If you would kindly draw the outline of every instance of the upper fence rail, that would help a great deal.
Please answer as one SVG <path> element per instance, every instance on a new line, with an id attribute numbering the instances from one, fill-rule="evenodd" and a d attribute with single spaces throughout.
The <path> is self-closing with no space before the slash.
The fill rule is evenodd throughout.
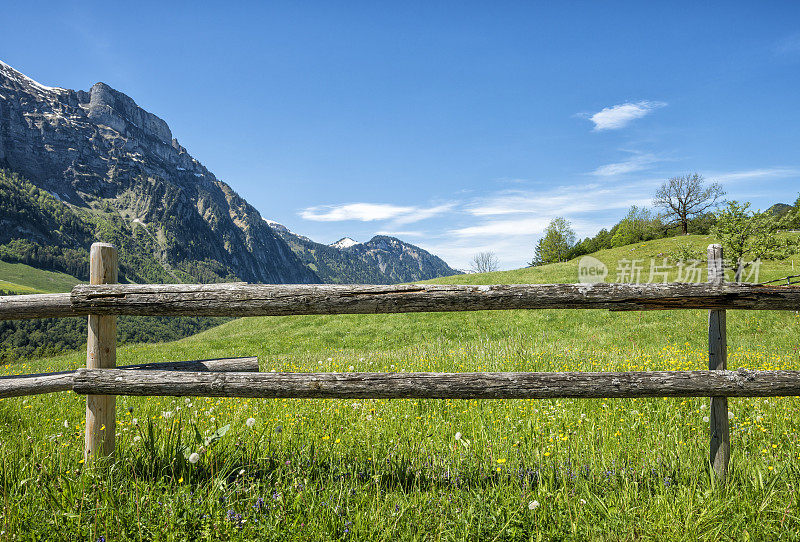
<path id="1" fill-rule="evenodd" d="M 679 283 L 657 284 L 602 283 L 507 285 L 274 285 L 238 283 L 210 284 L 77 285 L 70 293 L 0 296 L 0 320 L 94 315 L 203 316 L 243 316 L 399 313 L 526 309 L 607 309 L 616 311 L 639 310 L 707 309 L 714 310 L 800 310 L 800 286 L 770 286 L 745 284 Z"/>

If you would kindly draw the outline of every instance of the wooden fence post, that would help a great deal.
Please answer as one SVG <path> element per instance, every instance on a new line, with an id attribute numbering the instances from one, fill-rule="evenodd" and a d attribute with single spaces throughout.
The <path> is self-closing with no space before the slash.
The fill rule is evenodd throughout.
<path id="1" fill-rule="evenodd" d="M 730 453 L 730 441 L 727 397 L 711 397 L 710 410 L 710 464 L 718 481 L 724 482 L 727 475 Z M 709 347 L 709 370 L 727 370 L 726 310 L 709 310 L 709 319 L 708 341 Z M 707 248 L 709 282 L 721 285 L 724 281 L 723 253 L 721 244 L 711 244 Z"/>
<path id="2" fill-rule="evenodd" d="M 87 395 L 84 461 L 89 464 L 95 456 L 108 456 L 113 454 L 115 446 L 116 416 L 116 396 L 100 395 Z M 88 315 L 87 368 L 114 368 L 116 364 L 116 315 Z M 117 250 L 113 245 L 105 243 L 95 243 L 91 246 L 90 257 L 90 284 L 105 284 L 116 283 L 118 279 L 118 257 Z"/>

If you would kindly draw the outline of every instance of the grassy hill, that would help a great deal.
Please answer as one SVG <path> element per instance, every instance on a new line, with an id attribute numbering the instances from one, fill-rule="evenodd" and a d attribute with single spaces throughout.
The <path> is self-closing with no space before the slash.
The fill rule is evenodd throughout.
<path id="1" fill-rule="evenodd" d="M 707 473 L 707 399 L 447 401 L 387 400 L 257 400 L 118 397 L 118 462 L 112 470 L 94 474 L 81 468 L 83 399 L 71 394 L 0 400 L 0 446 L 7 526 L 18 530 L 30 522 L 43 535 L 97 537 L 105 535 L 156 537 L 162 532 L 190 532 L 207 539 L 413 539 L 437 532 L 442 539 L 724 539 L 735 533 L 754 539 L 793 538 L 800 529 L 800 498 L 794 488 L 800 468 L 800 402 L 796 399 L 731 399 L 732 471 L 728 488 L 714 488 Z M 679 311 L 614 313 L 596 309 L 414 314 L 241 318 L 172 343 L 125 345 L 118 351 L 118 364 L 258 354 L 262 371 L 511 371 L 700 369 L 707 367 L 707 311 Z M 729 367 L 800 369 L 800 318 L 793 312 L 736 312 L 728 315 Z M 481 275 L 464 275 L 430 282 L 477 283 L 576 282 L 576 261 L 549 266 Z M 661 257 L 680 241 L 702 251 L 711 240 L 701 236 L 654 241 L 595 254 L 610 267 L 619 259 Z M 84 353 L 77 353 L 4 368 L 7 373 L 62 369 L 84 365 Z M 765 266 L 777 276 L 791 273 L 792 258 Z M 227 434 L 210 447 L 201 439 L 230 424 Z M 189 464 L 181 450 L 200 452 L 201 462 Z M 109 525 L 94 522 L 98 508 Z"/>
<path id="2" fill-rule="evenodd" d="M 63 273 L 39 269 L 20 263 L 11 263 L 0 260 L 0 289 L 13 293 L 25 294 L 38 293 L 68 292 L 75 285 L 81 282 L 77 278 Z"/>
<path id="3" fill-rule="evenodd" d="M 664 258 L 668 267 L 668 281 L 675 281 L 678 277 L 678 260 L 699 260 L 699 265 L 704 268 L 707 259 L 706 252 L 708 245 L 716 242 L 711 235 L 688 235 L 653 240 L 595 252 L 591 256 L 600 260 L 607 266 L 609 273 L 605 282 L 631 282 L 630 268 L 620 267 L 620 262 L 637 260 L 637 265 L 642 266 L 641 282 L 648 282 L 651 260 L 657 265 L 664 265 Z M 469 274 L 438 278 L 425 282 L 437 284 L 514 284 L 537 283 L 578 283 L 578 264 L 580 257 L 566 262 L 506 271 L 478 274 Z M 759 280 L 761 282 L 794 274 L 800 273 L 800 254 L 795 254 L 783 260 L 762 262 Z M 797 232 L 785 234 L 796 239 L 800 236 Z"/>

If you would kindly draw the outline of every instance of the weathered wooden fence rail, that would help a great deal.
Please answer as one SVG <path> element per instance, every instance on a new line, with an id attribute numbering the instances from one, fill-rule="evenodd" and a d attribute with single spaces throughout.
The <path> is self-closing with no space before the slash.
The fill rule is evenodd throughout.
<path id="1" fill-rule="evenodd" d="M 530 309 L 607 309 L 616 311 L 694 309 L 725 310 L 797 310 L 800 305 L 800 287 L 751 285 L 747 284 L 615 284 L 611 283 L 583 284 L 497 285 L 271 285 L 234 283 L 228 284 L 77 285 L 71 293 L 0 297 L 0 319 L 21 319 L 95 315 L 200 316 L 262 316 L 395 313 Z"/>
<path id="2" fill-rule="evenodd" d="M 720 245 L 709 246 L 709 282 L 700 284 L 567 284 L 475 286 L 469 285 L 348 285 L 162 284 L 130 285 L 116 284 L 116 250 L 110 245 L 96 244 L 92 246 L 90 266 L 91 284 L 75 286 L 71 293 L 0 297 L 0 319 L 16 319 L 89 316 L 87 367 L 70 374 L 31 375 L 0 378 L 0 397 L 68 390 L 87 395 L 86 458 L 114 451 L 115 395 L 174 396 L 349 398 L 603 398 L 711 396 L 710 429 L 710 464 L 719 479 L 725 479 L 729 458 L 728 397 L 800 396 L 800 371 L 727 371 L 726 310 L 800 310 L 800 286 L 771 286 L 724 283 Z M 436 312 L 514 309 L 608 309 L 613 311 L 642 310 L 704 309 L 709 311 L 709 371 L 507 373 L 245 373 L 218 365 L 198 371 L 192 364 L 170 367 L 162 365 L 115 368 L 115 315 L 257 316 Z"/>
<path id="3" fill-rule="evenodd" d="M 76 371 L 62 371 L 60 372 L 6 376 L 0 378 L 0 398 L 4 398 L 33 395 L 72 390 Z M 208 372 L 258 372 L 258 360 L 255 356 L 245 358 L 232 358 L 208 360 L 153 363 L 122 366 L 116 369 L 121 370 L 145 370 L 159 374 L 163 371 Z"/>
<path id="4" fill-rule="evenodd" d="M 473 399 L 619 398 L 716 396 L 763 397 L 800 395 L 800 371 L 713 371 L 589 372 L 368 373 L 182 373 L 163 374 L 157 371 L 127 371 L 116 369 L 78 369 L 74 379 L 73 390 L 78 393 L 141 396 L 193 396 L 271 398 L 328 398 L 351 399 L 384 398 Z"/>

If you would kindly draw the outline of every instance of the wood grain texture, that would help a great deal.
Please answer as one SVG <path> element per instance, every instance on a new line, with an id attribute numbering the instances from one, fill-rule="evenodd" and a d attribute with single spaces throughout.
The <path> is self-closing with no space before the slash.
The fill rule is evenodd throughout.
<path id="1" fill-rule="evenodd" d="M 415 398 L 504 399 L 667 397 L 710 396 L 764 397 L 800 395 L 800 371 L 668 371 L 646 372 L 571 372 L 441 373 L 172 373 L 107 369 L 80 369 L 75 376 L 73 390 L 80 394 L 97 393 L 138 396 L 183 396 L 293 398 Z"/>
<path id="2" fill-rule="evenodd" d="M 116 397 L 112 395 L 87 395 L 84 460 L 88 463 L 96 456 L 108 456 L 114 453 L 116 426 Z M 92 369 L 116 367 L 116 315 L 105 315 L 89 314 L 88 319 L 87 360 L 86 367 Z M 96 285 L 118 282 L 118 254 L 115 246 L 105 243 L 94 243 L 90 250 L 90 265 L 89 269 L 90 283 Z"/>
<path id="3" fill-rule="evenodd" d="M 0 296 L 0 320 L 11 320 L 45 318 L 54 318 L 80 316 L 85 316 L 89 313 L 79 314 L 73 312 L 70 293 L 58 293 L 54 294 L 35 294 Z"/>
<path id="4" fill-rule="evenodd" d="M 502 285 L 273 285 L 235 283 L 225 284 L 78 285 L 68 294 L 0 296 L 0 319 L 22 319 L 87 315 L 94 314 L 220 316 L 252 316 L 318 314 L 351 314 L 533 309 L 589 309 L 630 310 L 705 309 L 800 310 L 800 286 L 765 286 L 738 284 L 616 284 L 612 283 L 582 284 Z"/>
<path id="5" fill-rule="evenodd" d="M 78 285 L 71 291 L 73 311 L 92 311 L 102 314 L 244 316 L 310 314 L 349 314 L 558 308 L 632 310 L 683 309 L 800 309 L 800 287 L 774 287 L 728 284 L 723 285 L 699 284 L 563 284 L 478 286 L 471 285 L 265 285 L 233 284 L 179 285 L 114 285 L 100 286 Z"/>
<path id="6" fill-rule="evenodd" d="M 63 371 L 59 372 L 19 375 L 0 377 L 0 398 L 25 396 L 72 390 L 75 371 Z M 207 360 L 153 363 L 122 366 L 117 368 L 123 370 L 146 370 L 208 372 L 255 372 L 259 370 L 257 357 L 246 357 L 244 358 L 234 358 Z"/>
<path id="7" fill-rule="evenodd" d="M 718 480 L 722 481 L 726 480 L 730 455 L 730 436 L 728 412 L 728 398 L 723 396 L 711 397 L 710 404 L 709 429 L 710 433 L 710 453 L 709 458 L 710 464 Z M 726 310 L 710 310 L 709 315 L 708 337 L 709 353 L 709 370 L 727 370 L 727 351 Z M 709 283 L 719 285 L 724 284 L 723 250 L 720 244 L 711 244 L 707 250 Z"/>

